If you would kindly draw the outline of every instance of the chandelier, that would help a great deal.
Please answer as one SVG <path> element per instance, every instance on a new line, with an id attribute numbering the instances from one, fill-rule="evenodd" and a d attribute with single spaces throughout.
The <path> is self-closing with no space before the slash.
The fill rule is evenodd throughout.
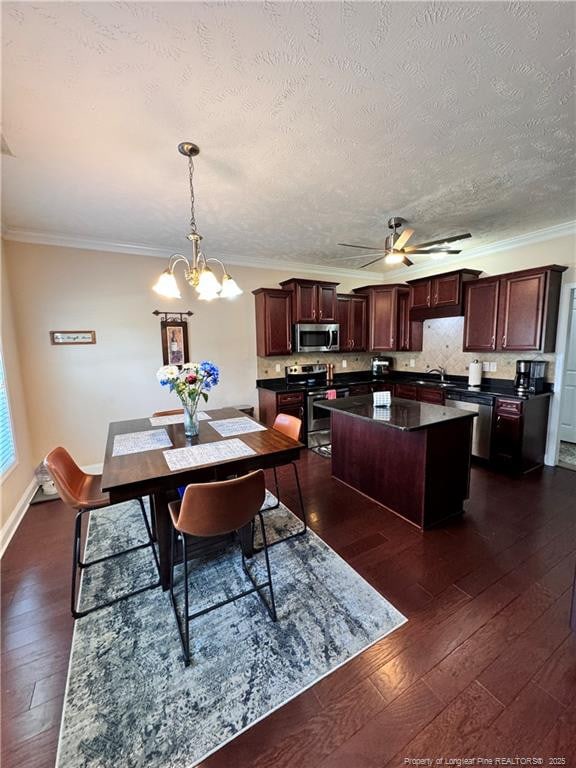
<path id="1" fill-rule="evenodd" d="M 170 258 L 168 268 L 164 270 L 153 287 L 154 292 L 168 298 L 182 298 L 174 273 L 174 268 L 180 262 L 184 262 L 184 278 L 196 291 L 200 300 L 210 301 L 216 298 L 233 298 L 243 293 L 236 282 L 227 271 L 224 265 L 219 259 L 206 257 L 200 248 L 200 241 L 204 238 L 198 233 L 195 217 L 195 201 L 193 183 L 193 176 L 194 170 L 193 159 L 200 151 L 198 146 L 190 142 L 183 142 L 178 145 L 179 152 L 188 158 L 190 195 L 191 202 L 190 231 L 186 238 L 191 242 L 192 250 L 192 259 L 176 252 Z M 220 282 L 208 263 L 216 263 L 220 268 L 222 273 Z"/>

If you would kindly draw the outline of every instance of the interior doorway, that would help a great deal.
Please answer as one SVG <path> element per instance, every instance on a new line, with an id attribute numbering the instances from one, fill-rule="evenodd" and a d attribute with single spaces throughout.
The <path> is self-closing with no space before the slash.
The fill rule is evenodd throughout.
<path id="1" fill-rule="evenodd" d="M 572 288 L 570 294 L 568 305 L 567 331 L 563 374 L 560 391 L 560 406 L 558 460 L 559 465 L 576 471 L 576 289 Z"/>

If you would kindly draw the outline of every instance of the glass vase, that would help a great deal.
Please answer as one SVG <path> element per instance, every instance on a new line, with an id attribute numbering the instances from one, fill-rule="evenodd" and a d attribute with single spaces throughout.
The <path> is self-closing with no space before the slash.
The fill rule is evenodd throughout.
<path id="1" fill-rule="evenodd" d="M 199 431 L 199 422 L 197 410 L 196 406 L 188 406 L 184 405 L 184 430 L 186 438 L 191 438 L 198 435 Z"/>

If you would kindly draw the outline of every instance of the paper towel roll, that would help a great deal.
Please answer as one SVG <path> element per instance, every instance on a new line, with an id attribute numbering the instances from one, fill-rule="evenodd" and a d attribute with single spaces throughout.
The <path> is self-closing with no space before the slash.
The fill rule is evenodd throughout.
<path id="1" fill-rule="evenodd" d="M 468 386 L 481 386 L 482 370 L 482 363 L 474 359 L 469 365 Z"/>

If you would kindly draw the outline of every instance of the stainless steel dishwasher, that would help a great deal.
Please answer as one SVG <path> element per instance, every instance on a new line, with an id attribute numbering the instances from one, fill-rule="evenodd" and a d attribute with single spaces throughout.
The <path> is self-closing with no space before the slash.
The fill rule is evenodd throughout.
<path id="1" fill-rule="evenodd" d="M 494 395 L 475 391 L 447 391 L 445 397 L 445 406 L 458 408 L 479 414 L 473 421 L 472 456 L 484 459 L 490 459 L 490 452 L 492 425 L 492 418 L 494 402 Z"/>

